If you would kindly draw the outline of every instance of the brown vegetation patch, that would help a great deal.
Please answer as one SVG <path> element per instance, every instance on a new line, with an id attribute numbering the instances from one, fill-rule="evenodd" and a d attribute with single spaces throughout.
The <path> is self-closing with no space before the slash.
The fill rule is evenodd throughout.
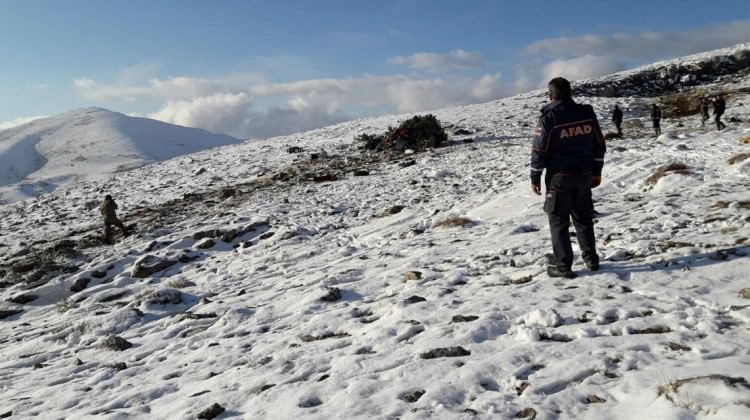
<path id="1" fill-rule="evenodd" d="M 690 383 L 705 380 L 709 380 L 720 381 L 731 387 L 737 384 L 745 386 L 749 385 L 744 377 L 731 377 L 719 374 L 718 374 L 682 379 L 673 380 L 669 383 L 658 387 L 658 395 L 663 396 L 670 401 L 676 404 L 679 403 L 673 399 L 674 395 L 673 394 L 677 392 L 681 386 Z"/>
<path id="2" fill-rule="evenodd" d="M 730 158 L 728 161 L 729 164 L 733 164 L 741 162 L 749 158 L 750 158 L 750 153 L 740 153 Z"/>
<path id="3" fill-rule="evenodd" d="M 664 326 L 660 326 L 655 326 L 643 328 L 633 329 L 629 330 L 630 334 L 657 334 L 668 333 L 672 331 L 670 327 Z"/>
<path id="4" fill-rule="evenodd" d="M 459 227 L 470 226 L 474 224 L 474 221 L 465 217 L 454 216 L 435 223 L 434 227 L 438 228 L 445 227 L 443 228 Z"/>
<path id="5" fill-rule="evenodd" d="M 320 335 L 321 336 L 306 335 L 300 338 L 304 342 L 309 342 L 322 340 L 326 339 L 337 338 L 342 338 L 351 336 L 347 333 L 332 333 L 328 332 Z"/>
<path id="6" fill-rule="evenodd" d="M 691 351 L 691 347 L 687 346 L 674 342 L 669 342 L 665 345 L 669 350 L 676 351 Z"/>
<path id="7" fill-rule="evenodd" d="M 674 162 L 660 167 L 651 175 L 647 178 L 646 182 L 651 185 L 655 185 L 662 177 L 670 173 L 687 174 L 691 173 L 690 168 L 686 165 L 678 162 Z"/>

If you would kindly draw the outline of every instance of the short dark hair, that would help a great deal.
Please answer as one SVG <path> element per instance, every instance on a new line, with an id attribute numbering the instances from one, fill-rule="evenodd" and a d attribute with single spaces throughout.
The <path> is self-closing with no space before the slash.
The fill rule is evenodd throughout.
<path id="1" fill-rule="evenodd" d="M 111 195 L 107 194 L 105 197 L 105 200 L 110 200 L 112 199 Z"/>
<path id="2" fill-rule="evenodd" d="M 556 99 L 563 99 L 572 97 L 572 92 L 570 83 L 566 78 L 558 77 L 551 80 L 548 84 L 549 96 Z"/>

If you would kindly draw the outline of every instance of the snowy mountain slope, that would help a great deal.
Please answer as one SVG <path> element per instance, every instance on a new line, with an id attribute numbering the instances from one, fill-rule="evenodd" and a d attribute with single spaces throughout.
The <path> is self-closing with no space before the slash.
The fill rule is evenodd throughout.
<path id="1" fill-rule="evenodd" d="M 130 169 L 177 156 L 192 153 L 209 148 L 239 143 L 237 139 L 224 135 L 213 134 L 202 130 L 176 126 L 149 119 L 132 117 L 99 108 L 87 108 L 70 111 L 57 116 L 38 120 L 0 132 L 0 200 L 8 202 L 26 198 L 53 191 L 58 187 L 82 177 L 100 176 Z"/>
<path id="2" fill-rule="evenodd" d="M 194 418 L 216 403 L 225 410 L 216 418 L 667 418 L 744 418 L 750 416 L 749 327 L 750 149 L 739 140 L 750 136 L 750 96 L 729 97 L 727 117 L 739 119 L 721 132 L 700 125 L 699 116 L 665 120 L 660 138 L 632 123 L 625 139 L 609 141 L 602 186 L 594 191 L 598 213 L 596 232 L 604 269 L 588 273 L 579 259 L 574 267 L 582 276 L 573 280 L 549 279 L 544 272 L 549 236 L 540 200 L 528 190 L 528 165 L 531 127 L 544 100 L 540 90 L 487 104 L 435 111 L 441 122 L 475 132 L 428 153 L 384 158 L 359 153 L 352 139 L 360 133 L 380 133 L 406 116 L 391 116 L 355 121 L 300 134 L 199 152 L 110 176 L 69 184 L 39 198 L 0 206 L 0 328 L 0 386 L 4 397 L 0 412 L 15 417 Z M 123 220 L 138 232 L 110 247 L 102 246 L 96 204 L 106 192 L 116 197 Z M 609 111 L 619 101 L 631 123 L 641 120 L 652 98 L 580 98 L 594 106 L 606 130 Z M 683 163 L 687 170 L 667 173 L 653 184 L 647 179 L 668 163 Z M 336 175 L 336 181 L 314 182 L 320 175 Z M 291 146 L 303 147 L 302 153 L 288 153 Z"/>

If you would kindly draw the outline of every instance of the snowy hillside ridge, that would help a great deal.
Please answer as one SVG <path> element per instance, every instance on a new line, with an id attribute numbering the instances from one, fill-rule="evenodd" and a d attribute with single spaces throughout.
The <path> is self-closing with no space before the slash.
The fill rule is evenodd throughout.
<path id="1" fill-rule="evenodd" d="M 580 97 L 593 106 L 605 131 L 613 131 L 608 118 L 616 102 L 626 112 L 625 138 L 609 140 L 601 187 L 594 190 L 597 244 L 602 261 L 602 271 L 587 272 L 576 247 L 575 280 L 549 279 L 544 268 L 551 245 L 541 199 L 530 193 L 529 180 L 530 134 L 545 98 L 540 90 L 488 103 L 434 111 L 434 115 L 453 133 L 447 146 L 422 153 L 385 155 L 361 151 L 354 138 L 363 133 L 381 133 L 407 117 L 395 115 L 353 121 L 298 134 L 203 150 L 108 176 L 71 182 L 35 199 L 0 205 L 0 416 L 10 418 L 119 418 L 504 419 L 750 418 L 750 339 L 750 198 L 750 76 L 736 82 L 718 81 L 708 86 L 736 92 L 727 99 L 726 130 L 719 132 L 696 114 L 662 120 L 662 135 L 655 139 L 645 112 L 653 98 Z M 97 205 L 107 193 L 119 203 L 118 214 L 134 234 L 105 247 Z"/>
<path id="2" fill-rule="evenodd" d="M 92 107 L 74 110 L 52 117 L 37 120 L 0 132 L 0 201 L 13 201 L 53 191 L 60 186 L 82 177 L 103 176 L 209 148 L 239 143 L 241 141 L 230 136 L 210 133 L 204 130 L 173 125 L 145 118 L 127 116 L 101 108 Z"/>
<path id="3" fill-rule="evenodd" d="M 730 84 L 741 80 L 750 73 L 750 42 L 736 45 L 731 47 L 660 62 L 598 78 L 588 80 L 584 80 L 574 84 L 575 94 L 582 95 L 615 97 L 638 96 L 649 96 L 654 97 L 720 81 Z"/>

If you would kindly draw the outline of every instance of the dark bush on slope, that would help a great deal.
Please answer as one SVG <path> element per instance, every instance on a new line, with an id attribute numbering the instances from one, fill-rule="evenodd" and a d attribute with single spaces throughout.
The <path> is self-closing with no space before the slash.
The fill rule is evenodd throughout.
<path id="1" fill-rule="evenodd" d="M 430 148 L 441 147 L 447 140 L 447 134 L 435 116 L 430 114 L 423 116 L 415 116 L 401 123 L 399 127 L 395 128 L 391 127 L 382 135 L 363 134 L 354 138 L 361 143 L 366 150 L 391 151 L 403 151 L 409 149 L 416 151 L 423 151 Z"/>

